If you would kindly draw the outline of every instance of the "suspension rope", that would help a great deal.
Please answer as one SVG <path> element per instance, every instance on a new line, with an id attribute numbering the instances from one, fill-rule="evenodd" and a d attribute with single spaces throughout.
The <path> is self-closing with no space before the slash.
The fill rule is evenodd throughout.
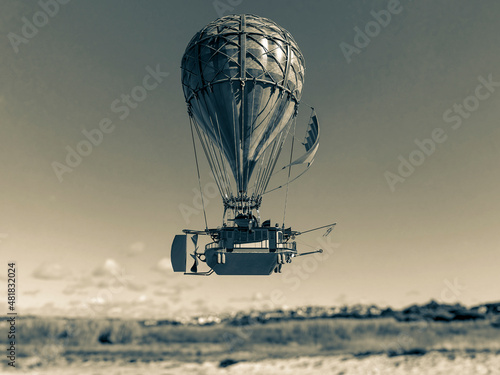
<path id="1" fill-rule="evenodd" d="M 252 145 L 250 144 L 251 136 L 253 135 L 255 122 L 254 116 L 255 96 L 255 82 L 253 83 L 252 92 L 252 98 L 251 115 L 249 118 L 251 122 L 251 128 L 248 137 L 248 143 L 249 141 L 248 149 L 247 153 L 249 154 L 250 148 Z M 248 188 L 250 177 L 250 167 L 248 161 L 247 164 L 247 170 L 246 175 L 247 187 L 247 191 L 249 194 L 249 188 Z M 247 141 L 245 138 L 243 141 L 245 145 Z"/>
<path id="2" fill-rule="evenodd" d="M 259 195 L 261 195 L 265 190 L 273 171 L 278 159 L 281 152 L 283 141 L 283 131 L 273 142 L 272 148 L 271 152 L 267 161 L 267 165 L 264 172 L 259 190 Z"/>
<path id="3" fill-rule="evenodd" d="M 219 160 L 215 151 L 213 151 L 217 148 L 214 144 L 214 142 L 208 134 L 204 131 L 200 130 L 200 127 L 196 121 L 196 119 L 194 119 L 195 128 L 204 151 L 207 158 L 208 163 L 213 175 L 222 198 L 225 194 L 228 189 L 225 182 L 224 175 L 221 168 Z M 201 108 L 202 103 L 198 100 L 197 105 Z M 208 107 L 205 100 L 205 108 L 208 112 Z"/>
<path id="4" fill-rule="evenodd" d="M 270 108 L 267 113 L 256 128 L 260 127 L 262 123 L 263 123 L 267 120 L 269 124 L 274 124 L 278 114 L 281 114 L 283 110 L 283 91 L 273 88 L 274 92 L 270 94 L 267 102 L 265 107 L 266 109 L 269 105 L 271 98 L 275 98 L 274 103 L 272 103 Z M 272 151 L 269 159 L 267 160 L 267 164 L 263 171 L 262 180 L 254 185 L 265 185 L 265 181 L 267 180 L 267 174 L 268 170 L 272 163 L 271 155 L 273 156 L 276 145 L 276 140 L 266 146 L 265 144 L 260 146 L 267 148 L 272 147 Z M 259 191 L 256 195 L 262 195 Z M 272 131 L 267 131 L 270 133 Z M 262 191 L 266 190 L 264 188 Z M 280 104 L 280 107 L 277 105 Z"/>
<path id="5" fill-rule="evenodd" d="M 221 180 L 221 184 L 224 190 L 226 190 L 224 192 L 227 196 L 227 187 L 226 182 L 224 178 L 224 174 L 223 161 L 219 159 L 218 155 L 217 154 L 217 149 L 216 145 L 214 145 L 212 141 L 209 144 L 212 156 L 215 161 L 218 168 L 217 173 L 218 171 L 218 176 Z"/>
<path id="6" fill-rule="evenodd" d="M 270 147 L 268 147 L 264 152 L 264 153 L 261 158 L 260 162 L 258 162 L 257 170 L 255 179 L 253 187 L 254 189 L 252 197 L 257 197 L 259 193 L 259 183 L 264 169 L 263 164 L 264 166 L 264 160 L 267 160 L 268 155 L 270 151 Z"/>
<path id="7" fill-rule="evenodd" d="M 285 186 L 287 186 L 296 180 L 309 170 L 309 169 L 312 164 L 312 163 L 313 162 L 309 163 L 305 170 L 303 171 L 285 184 L 280 185 L 264 192 L 261 194 L 264 195 L 274 191 L 282 188 Z M 304 103 L 305 104 L 311 108 L 311 114 L 309 120 L 310 122 L 315 112 L 314 108 Z M 281 169 L 281 170 L 274 173 L 273 176 L 280 172 L 282 170 L 286 168 L 286 166 Z M 306 138 L 309 130 L 307 127 L 306 132 Z"/>
<path id="8" fill-rule="evenodd" d="M 277 143 L 278 145 L 277 138 L 272 142 L 271 151 L 262 175 L 258 185 L 258 196 L 265 190 L 265 185 L 269 175 L 269 172 L 272 168 L 272 159 L 275 154 Z M 282 98 L 278 98 L 282 95 L 281 91 L 277 91 L 276 94 L 278 97 L 274 103 L 270 111 L 266 116 L 271 116 L 269 120 L 270 123 L 273 124 L 274 120 L 277 116 L 277 112 L 282 108 L 277 108 L 278 102 L 282 102 Z"/>
<path id="9" fill-rule="evenodd" d="M 211 154 L 210 153 L 208 147 L 209 147 L 208 140 L 205 140 L 204 136 L 200 130 L 198 125 L 196 121 L 194 121 L 196 131 L 203 149 L 207 159 L 207 161 L 212 172 L 220 193 L 222 197 L 222 192 L 218 176 L 217 170 L 214 165 Z"/>
<path id="10" fill-rule="evenodd" d="M 215 113 L 215 119 L 217 126 L 218 143 L 219 157 L 220 158 L 223 169 L 223 173 L 222 174 L 226 188 L 226 198 L 230 198 L 232 189 L 231 184 L 228 173 L 228 168 L 226 168 L 226 162 L 224 157 L 222 153 L 223 147 L 222 145 L 223 143 L 221 131 L 221 125 L 216 110 Z"/>
<path id="11" fill-rule="evenodd" d="M 287 136 L 289 131 L 290 125 L 287 124 L 281 131 L 281 136 L 279 142 L 279 146 L 277 147 L 276 158 L 274 159 L 274 163 L 272 163 L 272 167 L 269 170 L 269 174 L 270 175 L 266 176 L 266 181 L 263 189 L 263 193 L 266 190 L 275 167 L 282 149 L 282 147 Z M 275 118 L 281 118 L 284 114 L 288 103 L 286 101 L 282 101 Z M 282 100 L 284 99 L 283 97 Z"/>
<path id="12" fill-rule="evenodd" d="M 282 149 L 283 141 L 285 137 L 283 137 L 283 133 L 281 133 L 276 141 L 274 146 L 272 156 L 271 154 L 269 162 L 269 166 L 267 169 L 265 177 L 263 181 L 262 189 L 260 193 L 262 196 L 262 194 L 266 189 L 272 175 L 272 173 L 276 165 L 280 154 Z"/>
<path id="13" fill-rule="evenodd" d="M 260 195 L 262 191 L 264 191 L 265 180 L 267 179 L 268 171 L 271 167 L 272 161 L 271 163 L 272 158 L 275 153 L 276 146 L 277 144 L 277 140 L 276 140 L 272 142 L 271 150 L 269 155 L 269 159 L 266 160 L 266 165 L 264 166 L 262 174 L 259 177 L 258 185 L 257 190 L 257 194 Z"/>
<path id="14" fill-rule="evenodd" d="M 258 176 L 254 185 L 256 186 L 255 191 L 255 195 L 261 196 L 265 190 L 269 181 L 270 175 L 276 164 L 277 160 L 282 148 L 282 145 L 288 133 L 288 129 L 283 129 L 280 133 L 275 139 L 269 147 L 267 147 L 261 159 L 261 164 L 259 167 L 259 171 Z M 274 159 L 274 163 L 272 162 Z"/>
<path id="15" fill-rule="evenodd" d="M 221 126 L 219 121 L 219 117 L 215 109 L 216 105 L 206 94 L 203 97 L 205 108 L 213 113 L 216 119 L 212 119 L 212 116 L 208 116 L 213 128 L 217 130 L 214 134 L 216 139 L 217 143 L 216 145 L 212 144 L 212 148 L 218 149 L 218 158 L 216 152 L 214 153 L 222 166 L 220 173 L 221 181 L 221 186 L 223 186 L 224 194 L 227 199 L 231 194 L 231 185 L 227 173 L 226 164 L 223 157 L 222 152 L 223 148 L 222 143 Z M 221 193 L 223 200 L 225 196 Z"/>
<path id="16" fill-rule="evenodd" d="M 236 187 L 237 193 L 238 195 L 240 186 L 239 172 L 238 174 L 239 169 L 238 164 L 239 166 L 239 156 L 237 142 L 237 128 L 235 112 L 235 99 L 234 101 L 233 99 L 231 109 L 232 108 L 233 135 L 234 147 L 234 163 L 233 167 L 235 168 L 234 171 L 234 176 L 236 183 Z M 233 86 L 233 82 L 231 80 L 230 84 L 231 90 L 231 97 L 234 99 L 235 98 Z"/>
<path id="17" fill-rule="evenodd" d="M 292 142 L 290 155 L 290 159 L 288 171 L 287 185 L 286 186 L 285 201 L 282 227 L 284 228 L 285 226 L 285 221 L 287 204 L 289 187 L 289 183 L 290 179 L 293 155 L 294 142 L 295 136 L 296 127 L 296 123 L 295 114 L 294 116 L 294 128 L 292 138 Z"/>
<path id="18" fill-rule="evenodd" d="M 193 129 L 193 123 L 191 115 L 190 116 L 190 126 L 192 138 L 192 140 L 194 152 L 196 163 L 197 172 L 198 180 L 203 209 L 204 218 L 206 227 L 207 232 L 208 230 L 208 226 L 204 203 L 203 192 L 201 186 L 201 181 L 198 161 L 196 148 Z"/>

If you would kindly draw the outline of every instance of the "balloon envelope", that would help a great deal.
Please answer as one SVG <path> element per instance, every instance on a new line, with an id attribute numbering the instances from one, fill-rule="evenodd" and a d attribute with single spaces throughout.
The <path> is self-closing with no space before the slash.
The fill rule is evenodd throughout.
<path id="1" fill-rule="evenodd" d="M 182 60 L 182 81 L 185 98 L 191 114 L 205 135 L 226 160 L 233 174 L 238 192 L 247 192 L 248 184 L 257 162 L 275 139 L 288 129 L 288 125 L 296 112 L 296 106 L 300 100 L 304 78 L 304 58 L 290 33 L 269 19 L 252 15 L 231 15 L 219 19 L 209 24 L 196 34 L 187 47 Z"/>

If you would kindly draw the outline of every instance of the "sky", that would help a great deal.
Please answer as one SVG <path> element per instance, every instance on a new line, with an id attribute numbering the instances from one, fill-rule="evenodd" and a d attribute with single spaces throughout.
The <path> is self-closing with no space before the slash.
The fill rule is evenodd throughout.
<path id="1" fill-rule="evenodd" d="M 7 283 L 7 262 L 16 261 L 18 304 L 20 314 L 157 318 L 247 309 L 368 303 L 397 307 L 430 301 L 472 305 L 499 299 L 500 211 L 500 130 L 499 2 L 491 1 L 300 1 L 71 1 L 5 2 L 0 15 L 0 241 L 1 283 Z M 188 42 L 197 31 L 221 15 L 247 13 L 269 18 L 288 30 L 301 48 L 307 64 L 302 102 L 315 107 L 321 126 L 320 150 L 310 171 L 290 186 L 286 217 L 288 226 L 301 231 L 337 221 L 334 231 L 326 238 L 321 231 L 302 235 L 298 243 L 300 252 L 323 246 L 325 254 L 296 259 L 279 274 L 253 277 L 231 276 L 192 277 L 171 272 L 169 256 L 171 241 L 185 228 L 204 229 L 204 218 L 193 202 L 198 184 L 187 113 L 180 81 L 180 62 Z M 260 215 L 277 222 L 283 219 L 284 192 L 277 191 L 264 198 Z M 221 225 L 221 198 L 213 195 L 206 198 L 209 226 Z M 81 157 L 69 155 L 87 136 L 95 137 L 91 149 L 80 146 Z M 146 92 L 141 101 L 125 105 L 121 96 Z M 202 163 L 202 187 L 211 183 L 207 166 Z M 136 89 L 152 71 L 147 91 Z M 298 118 L 305 124 L 309 109 L 304 104 Z M 179 208 L 187 206 L 198 212 L 186 217 Z M 6 302 L 6 288 L 1 288 L 0 297 Z"/>

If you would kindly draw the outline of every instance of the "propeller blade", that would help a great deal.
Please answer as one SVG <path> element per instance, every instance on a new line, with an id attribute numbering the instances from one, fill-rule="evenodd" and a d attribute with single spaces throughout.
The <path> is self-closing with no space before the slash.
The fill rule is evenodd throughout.
<path id="1" fill-rule="evenodd" d="M 195 273 L 197 272 L 198 260 L 196 256 L 195 255 L 191 255 L 194 259 L 194 263 L 190 270 L 191 272 Z"/>
<path id="2" fill-rule="evenodd" d="M 198 234 L 196 234 L 192 236 L 191 239 L 195 247 L 197 248 Z"/>

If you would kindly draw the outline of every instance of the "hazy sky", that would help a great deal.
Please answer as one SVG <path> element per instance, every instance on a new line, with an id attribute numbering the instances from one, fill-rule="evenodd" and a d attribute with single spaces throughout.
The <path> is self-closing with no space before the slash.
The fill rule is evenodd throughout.
<path id="1" fill-rule="evenodd" d="M 0 261 L 17 260 L 20 313 L 129 316 L 171 316 L 185 313 L 276 306 L 269 298 L 272 293 L 279 296 L 279 305 L 376 303 L 397 306 L 434 300 L 472 304 L 499 299 L 500 192 L 500 63 L 499 1 L 388 2 L 384 1 L 244 1 L 225 10 L 226 0 L 218 1 L 219 11 L 211 1 L 74 1 L 44 9 L 36 2 L 4 2 L 0 16 L 0 171 Z M 178 205 L 191 206 L 197 182 L 187 113 L 180 82 L 180 61 L 187 43 L 197 31 L 223 13 L 250 13 L 269 18 L 291 32 L 305 56 L 306 69 L 303 101 L 315 106 L 322 126 L 320 151 L 311 170 L 290 187 L 287 224 L 300 231 L 335 221 L 339 223 L 329 238 L 335 245 L 327 258 L 298 258 L 279 275 L 264 277 L 191 277 L 172 273 L 168 259 L 172 238 L 184 228 L 204 229 L 203 214 L 193 215 L 185 222 Z M 66 163 L 68 147 L 74 150 L 99 125 L 107 131 L 92 149 L 80 148 L 86 155 L 58 177 L 52 163 Z M 261 216 L 279 222 L 283 213 L 283 191 L 264 197 Z M 207 208 L 209 223 L 220 225 L 221 199 L 211 198 Z M 302 236 L 300 245 L 318 246 L 320 232 Z M 121 95 L 147 95 L 124 109 Z M 153 69 L 157 78 L 146 82 L 150 90 L 135 89 Z M 393 12 L 389 21 L 386 11 L 377 16 L 385 26 L 376 23 L 374 14 L 389 7 Z M 368 26 L 369 40 L 355 35 Z M 421 152 L 417 142 L 435 137 L 424 142 L 428 155 Z M 203 172 L 203 184 L 210 183 L 207 170 Z M 411 158 L 418 167 L 403 166 Z M 308 110 L 304 106 L 300 115 L 307 120 Z M 123 275 L 121 281 L 111 275 L 117 272 Z M 1 288 L 0 296 L 5 302 L 5 288 Z"/>

